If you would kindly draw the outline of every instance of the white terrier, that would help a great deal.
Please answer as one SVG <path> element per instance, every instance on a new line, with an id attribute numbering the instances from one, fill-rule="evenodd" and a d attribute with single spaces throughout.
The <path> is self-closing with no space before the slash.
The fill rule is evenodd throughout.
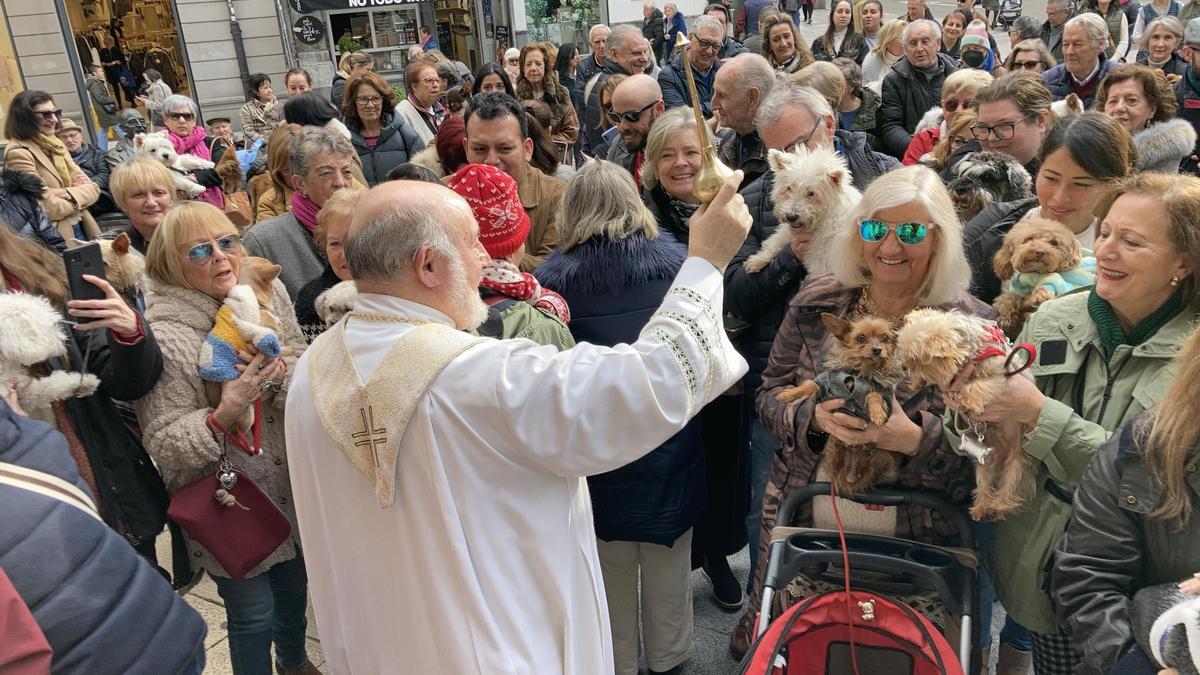
<path id="1" fill-rule="evenodd" d="M 18 400 L 23 408 L 29 412 L 40 411 L 54 402 L 76 397 L 85 397 L 94 393 L 99 385 L 99 379 L 90 373 L 56 370 L 45 376 L 39 375 L 33 367 L 51 358 L 66 354 L 66 335 L 62 326 L 63 316 L 44 298 L 23 293 L 0 293 L 0 315 L 5 318 L 0 323 L 0 386 L 16 385 Z"/>
<path id="2" fill-rule="evenodd" d="M 215 168 L 215 163 L 190 155 L 178 155 L 165 132 L 139 133 L 134 138 L 135 153 L 153 158 L 171 170 L 175 189 L 193 198 L 205 192 L 206 188 L 191 180 L 185 174 L 195 171 Z"/>
<path id="3" fill-rule="evenodd" d="M 776 255 L 790 245 L 793 229 L 806 229 L 813 233 L 803 262 L 809 274 L 822 274 L 830 272 L 829 259 L 831 247 L 839 228 L 845 227 L 848 218 L 861 199 L 861 194 L 853 185 L 847 163 L 832 148 L 812 150 L 800 146 L 790 153 L 769 150 L 768 163 L 775 176 L 771 197 L 774 205 L 773 212 L 779 223 L 774 233 L 764 241 L 759 251 L 746 260 L 744 267 L 748 272 L 757 272 L 765 268 Z"/>

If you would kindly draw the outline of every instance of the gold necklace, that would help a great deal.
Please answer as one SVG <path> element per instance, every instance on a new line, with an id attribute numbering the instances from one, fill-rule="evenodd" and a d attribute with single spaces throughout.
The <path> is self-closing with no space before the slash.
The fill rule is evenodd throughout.
<path id="1" fill-rule="evenodd" d="M 874 303 L 870 298 L 870 283 L 861 288 L 862 289 L 855 306 L 855 310 L 860 317 L 871 316 L 877 316 L 889 320 L 894 324 L 900 321 L 906 316 L 907 312 L 903 312 L 898 315 L 891 315 L 878 311 Z"/>
<path id="2" fill-rule="evenodd" d="M 412 319 L 396 316 L 370 313 L 355 311 L 350 311 L 346 316 L 352 318 L 358 318 L 367 321 L 390 323 L 404 323 L 416 325 L 422 325 L 430 323 L 429 321 Z"/>

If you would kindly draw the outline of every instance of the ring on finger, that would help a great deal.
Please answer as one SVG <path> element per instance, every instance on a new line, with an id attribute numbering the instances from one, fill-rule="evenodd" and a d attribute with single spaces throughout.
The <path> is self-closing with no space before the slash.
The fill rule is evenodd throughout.
<path id="1" fill-rule="evenodd" d="M 258 370 L 263 370 L 266 366 L 267 365 L 265 361 L 264 362 L 260 362 L 257 367 Z"/>

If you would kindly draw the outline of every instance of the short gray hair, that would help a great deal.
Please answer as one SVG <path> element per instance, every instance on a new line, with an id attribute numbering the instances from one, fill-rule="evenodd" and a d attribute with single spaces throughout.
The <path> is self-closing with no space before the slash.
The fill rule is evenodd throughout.
<path id="1" fill-rule="evenodd" d="M 292 174 L 303 177 L 307 175 L 311 167 L 311 161 L 317 155 L 324 152 L 330 152 L 347 156 L 353 158 L 356 154 L 349 141 L 338 131 L 324 127 L 305 126 L 302 130 L 292 141 L 289 147 L 289 154 L 290 170 Z"/>
<path id="2" fill-rule="evenodd" d="M 723 62 L 722 68 L 730 67 L 730 64 L 735 64 L 739 71 L 742 88 L 757 88 L 760 93 L 760 102 L 769 96 L 779 82 L 775 69 L 771 65 L 761 54 L 749 53 L 741 53 Z"/>
<path id="3" fill-rule="evenodd" d="M 1159 16 L 1147 24 L 1140 38 L 1139 48 L 1147 49 L 1149 41 L 1151 35 L 1157 28 L 1161 27 L 1167 30 L 1177 38 L 1177 48 L 1183 47 L 1184 31 L 1183 23 L 1175 16 L 1167 15 L 1165 16 Z"/>
<path id="4" fill-rule="evenodd" d="M 1068 29 L 1074 27 L 1080 27 L 1084 29 L 1093 45 L 1102 48 L 1107 45 L 1109 34 L 1108 28 L 1105 20 L 1097 14 L 1089 12 L 1075 16 L 1068 20 L 1064 26 L 1064 32 Z"/>
<path id="5" fill-rule="evenodd" d="M 923 207 L 928 213 L 934 239 L 934 249 L 926 276 L 916 299 L 921 306 L 937 306 L 951 302 L 967 292 L 971 276 L 970 267 L 966 259 L 962 242 L 962 224 L 955 211 L 953 202 L 943 182 L 934 171 L 922 165 L 900 167 L 884 174 L 870 184 L 849 221 L 842 224 L 832 248 L 830 263 L 833 276 L 846 287 L 864 287 L 870 280 L 858 224 L 864 219 L 873 217 L 882 210 L 915 203 Z"/>
<path id="6" fill-rule="evenodd" d="M 759 109 L 756 118 L 756 127 L 761 136 L 763 130 L 779 121 L 793 107 L 804 107 L 819 120 L 833 115 L 832 107 L 825 97 L 811 87 L 790 85 L 777 88 L 764 100 Z"/>
<path id="7" fill-rule="evenodd" d="M 570 180 L 562 197 L 557 224 L 559 235 L 559 251 L 564 252 L 594 237 L 602 237 L 612 240 L 624 239 L 639 232 L 649 239 L 657 239 L 658 227 L 655 219 L 642 201 L 628 171 L 618 165 L 602 160 L 585 163 Z"/>
<path id="8" fill-rule="evenodd" d="M 201 124 L 199 108 L 193 99 L 187 96 L 180 94 L 172 94 L 164 99 L 161 106 L 161 109 L 164 116 L 173 111 L 181 107 L 187 107 L 189 111 L 193 114 L 198 124 Z"/>
<path id="9" fill-rule="evenodd" d="M 703 14 L 696 17 L 693 22 L 692 32 L 696 32 L 702 30 L 709 30 L 717 33 L 724 37 L 725 28 L 720 21 L 706 14 Z"/>
<path id="10" fill-rule="evenodd" d="M 696 136 L 696 126 L 694 114 L 690 107 L 677 107 L 666 111 L 655 120 L 647 136 L 641 177 L 643 185 L 648 188 L 654 188 L 659 182 L 657 174 L 657 162 L 661 157 L 665 144 L 679 132 L 688 132 Z"/>
<path id="11" fill-rule="evenodd" d="M 395 279 L 407 273 L 407 269 L 415 260 L 421 248 L 427 246 L 438 255 L 453 258 L 458 255 L 454 242 L 444 222 L 445 208 L 433 207 L 422 199 L 411 202 L 399 202 L 347 238 L 344 245 L 347 264 L 354 279 L 383 280 Z"/>
<path id="12" fill-rule="evenodd" d="M 621 24 L 612 29 L 605 42 L 605 48 L 607 52 L 611 53 L 615 51 L 620 51 L 625 41 L 632 39 L 643 39 L 643 35 L 641 29 L 629 24 Z"/>
<path id="13" fill-rule="evenodd" d="M 1009 32 L 1015 31 L 1019 32 L 1022 41 L 1026 39 L 1031 39 L 1040 36 L 1041 24 L 1038 18 L 1032 16 L 1022 15 L 1013 22 L 1010 27 Z"/>
<path id="14" fill-rule="evenodd" d="M 910 34 L 915 27 L 922 26 L 930 27 L 933 31 L 935 40 L 941 40 L 941 26 L 935 21 L 927 19 L 918 19 L 907 24 L 901 34 L 901 40 L 904 45 L 907 45 Z"/>

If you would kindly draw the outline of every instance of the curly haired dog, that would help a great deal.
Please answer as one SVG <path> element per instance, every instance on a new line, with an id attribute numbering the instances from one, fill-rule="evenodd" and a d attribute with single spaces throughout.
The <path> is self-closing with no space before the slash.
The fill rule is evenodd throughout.
<path id="1" fill-rule="evenodd" d="M 28 411 L 42 410 L 54 402 L 93 394 L 101 383 L 94 374 L 55 370 L 44 376 L 37 374 L 33 367 L 66 352 L 65 342 L 67 338 L 63 328 L 63 318 L 47 299 L 19 292 L 0 293 L 0 316 L 5 317 L 0 323 L 0 384 L 6 388 L 15 384 L 19 404 Z"/>
<path id="2" fill-rule="evenodd" d="M 1012 201 L 1029 197 L 1031 193 L 1032 180 L 1026 169 L 1009 154 L 991 151 L 981 151 L 968 154 L 953 167 L 954 179 L 949 182 L 947 188 L 952 198 L 956 212 L 962 222 L 967 223 L 990 203 Z"/>
<path id="3" fill-rule="evenodd" d="M 815 398 L 816 402 L 841 398 L 846 402 L 839 411 L 867 421 L 876 426 L 882 426 L 891 415 L 894 389 L 900 374 L 894 369 L 892 357 L 895 346 L 895 333 L 892 324 L 885 319 L 869 316 L 850 322 L 830 313 L 823 313 L 820 318 L 835 339 L 824 364 L 826 369 L 815 378 L 782 390 L 777 395 L 777 399 L 787 403 Z M 879 450 L 874 445 L 850 446 L 830 436 L 823 453 L 823 467 L 838 492 L 842 494 L 863 493 L 878 483 L 895 481 L 898 474 L 898 459 L 895 453 Z"/>
<path id="4" fill-rule="evenodd" d="M 908 314 L 896 337 L 896 360 L 900 368 L 910 376 L 914 387 L 932 383 L 946 392 L 965 366 L 974 365 L 967 383 L 955 394 L 960 409 L 968 418 L 977 417 L 1003 389 L 1006 376 L 1005 363 L 1011 349 L 996 323 L 976 316 L 933 309 L 918 309 Z M 974 423 L 972 430 L 963 433 L 963 449 L 969 453 L 969 443 L 975 440 L 977 454 L 971 453 L 981 464 L 976 470 L 977 485 L 971 514 L 976 520 L 1001 519 L 1019 507 L 1028 498 L 1028 461 L 1022 449 L 1021 440 L 1024 430 L 1014 423 L 990 424 Z M 967 439 L 972 432 L 977 438 Z"/>
<path id="5" fill-rule="evenodd" d="M 844 226 L 861 199 L 861 194 L 853 185 L 847 162 L 832 149 L 809 150 L 803 145 L 792 152 L 768 151 L 768 164 L 775 176 L 771 196 L 774 207 L 773 212 L 779 223 L 776 229 L 762 244 L 759 251 L 746 260 L 744 266 L 747 272 L 757 272 L 765 268 L 773 258 L 790 245 L 793 229 L 808 229 L 813 233 L 803 262 L 808 274 L 829 273 L 829 257 L 833 241 L 839 229 Z"/>
<path id="6" fill-rule="evenodd" d="M 1095 283 L 1096 259 L 1081 246 L 1073 233 L 1058 221 L 1032 216 L 1016 223 L 1006 236 L 1000 249 L 993 258 L 994 271 L 1001 280 L 1008 280 L 1008 290 L 997 298 L 994 305 L 999 314 L 999 322 L 1006 335 L 1015 338 L 1029 316 L 1044 302 L 1077 288 Z"/>

